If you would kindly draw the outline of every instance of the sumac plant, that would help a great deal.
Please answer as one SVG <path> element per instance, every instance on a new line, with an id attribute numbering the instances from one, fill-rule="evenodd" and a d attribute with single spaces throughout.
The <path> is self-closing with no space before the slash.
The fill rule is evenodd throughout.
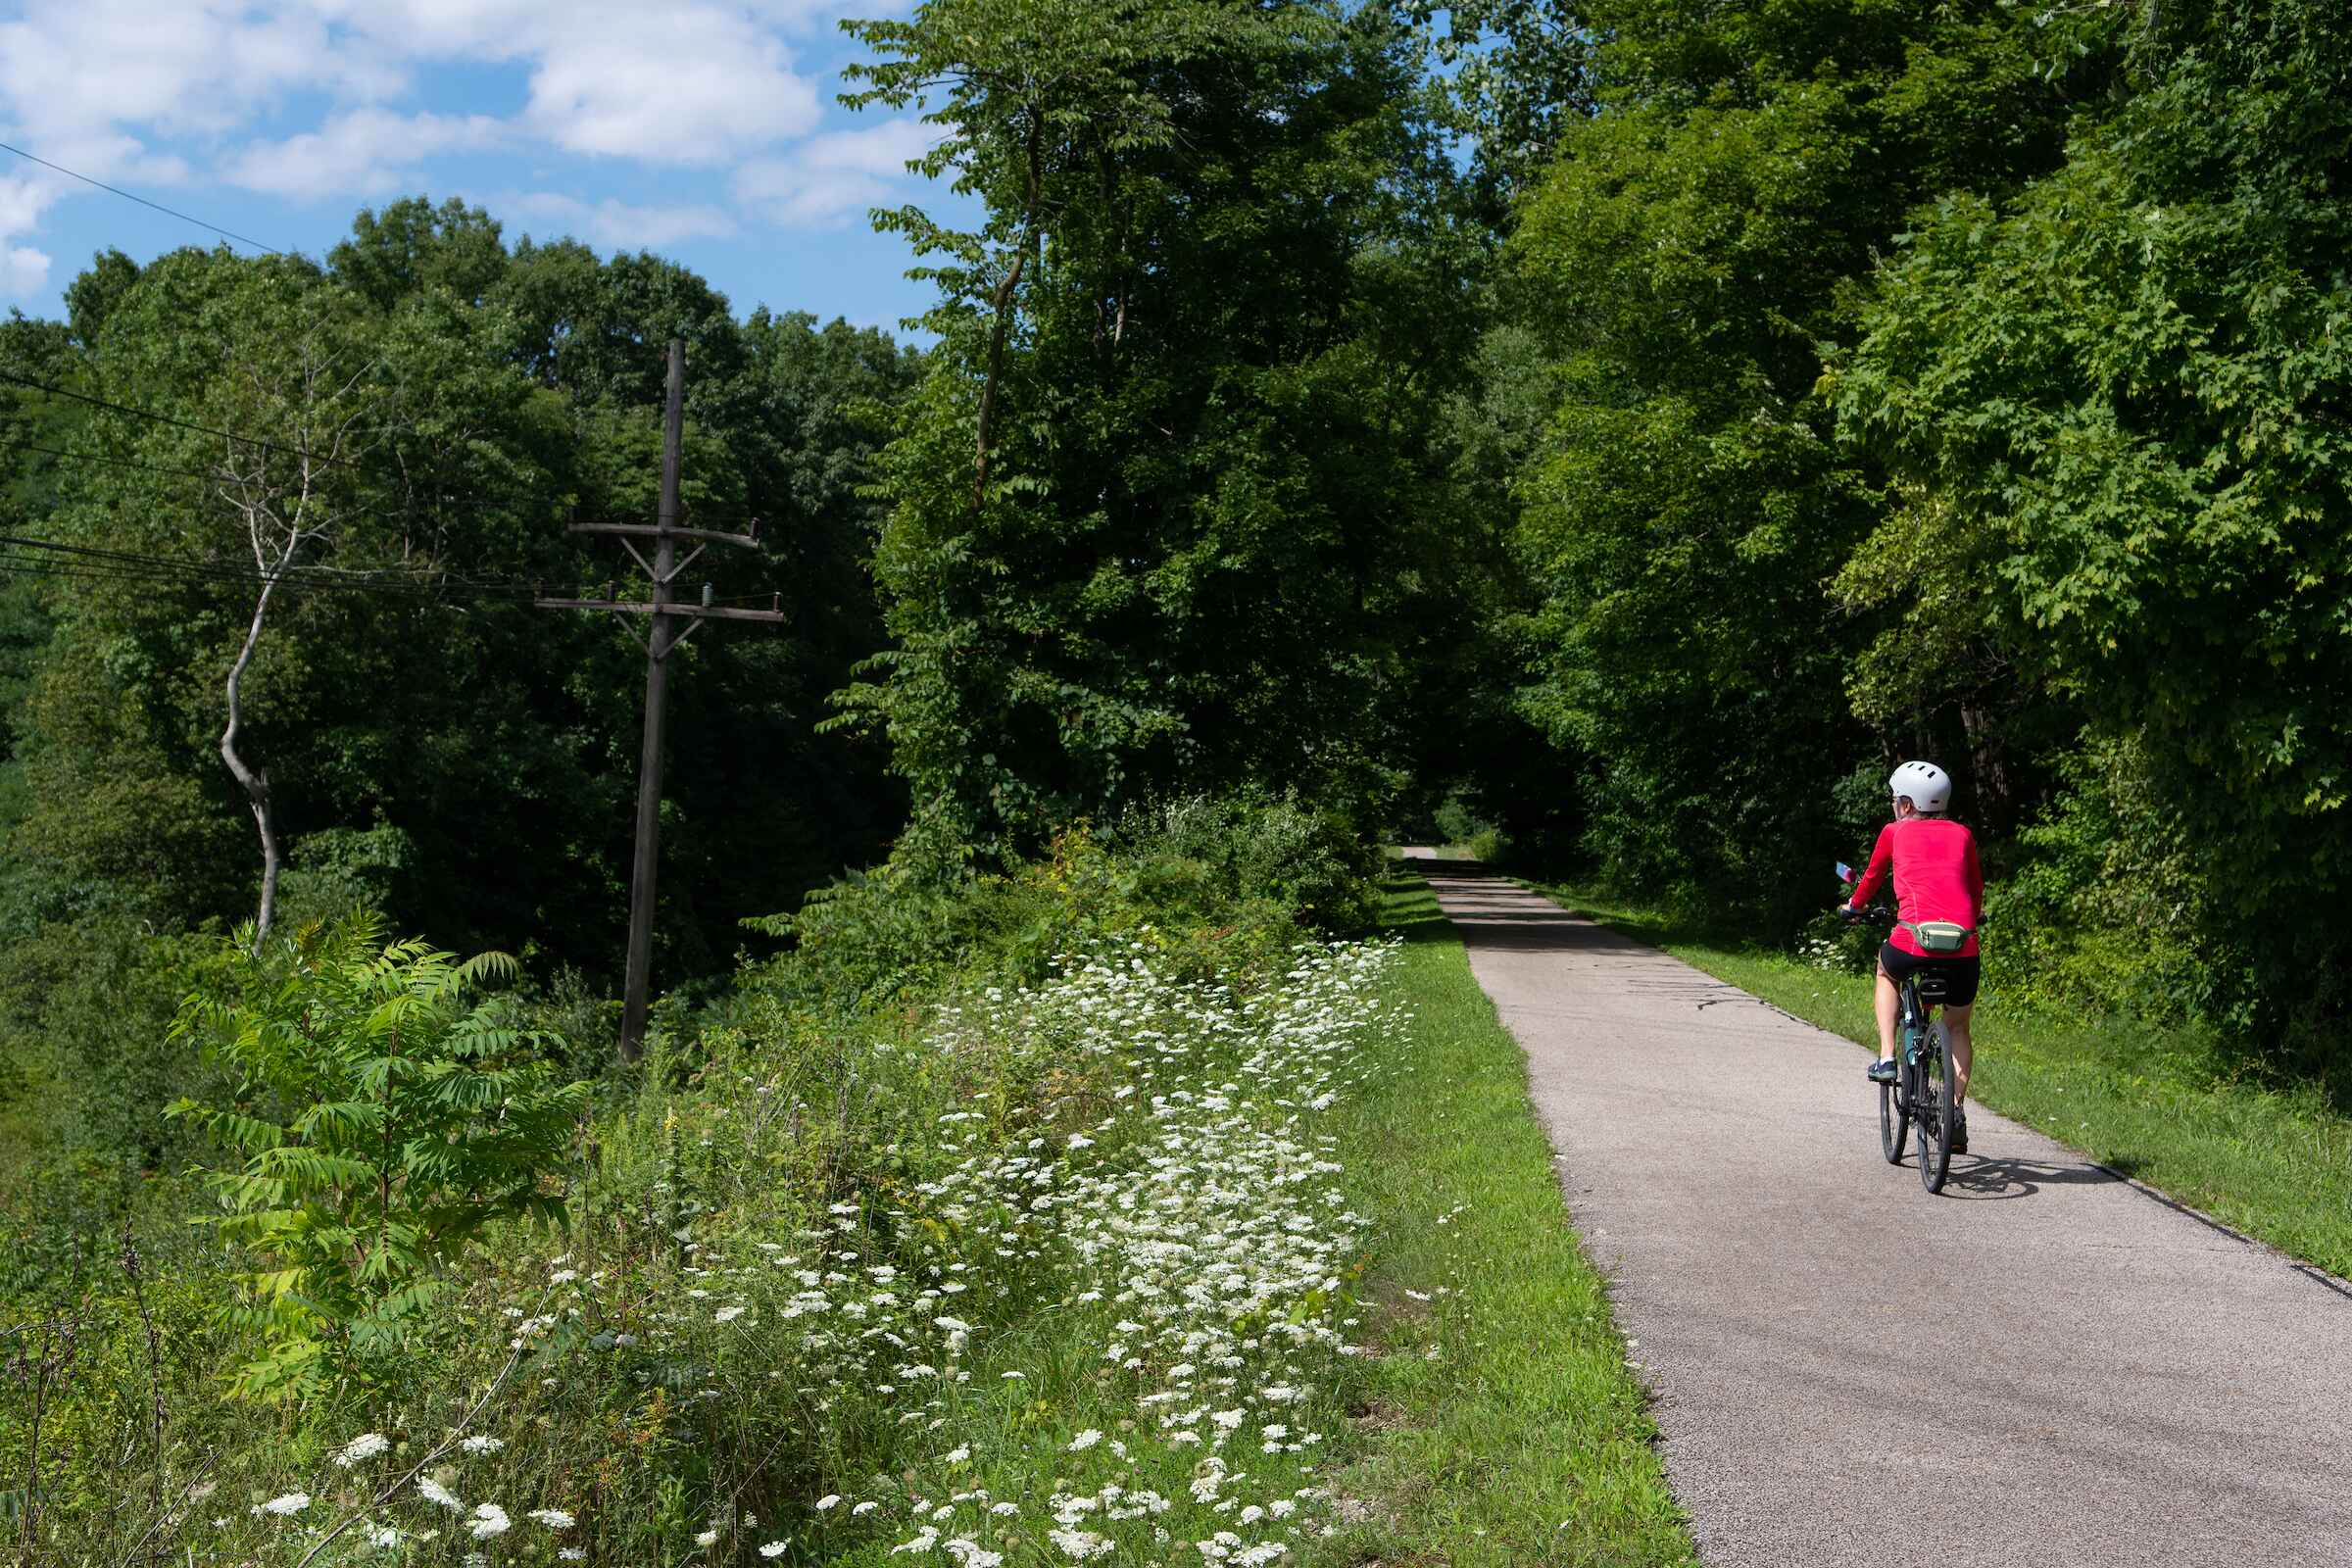
<path id="1" fill-rule="evenodd" d="M 176 1037 L 199 1043 L 238 1085 L 228 1104 L 181 1101 L 172 1107 L 243 1160 L 209 1177 L 220 1211 L 196 1217 L 253 1259 L 224 1321 L 262 1341 L 265 1352 L 233 1374 L 234 1393 L 270 1401 L 383 1389 L 412 1346 L 452 1263 L 486 1226 L 501 1220 L 562 1221 L 564 1205 L 557 1169 L 590 1087 L 557 1079 L 562 1040 L 521 1026 L 512 1003 L 483 989 L 518 970 L 513 957 L 490 952 L 463 961 L 416 939 L 384 944 L 375 918 L 364 915 L 305 929 L 254 956 L 238 938 L 207 960 L 173 1026 Z"/>

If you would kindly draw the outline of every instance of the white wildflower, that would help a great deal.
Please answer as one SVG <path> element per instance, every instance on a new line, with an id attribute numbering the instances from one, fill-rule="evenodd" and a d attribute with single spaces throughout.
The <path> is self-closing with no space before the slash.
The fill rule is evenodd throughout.
<path id="1" fill-rule="evenodd" d="M 332 1455 L 332 1461 L 339 1467 L 350 1467 L 386 1451 L 391 1446 L 389 1439 L 378 1433 L 365 1433 L 354 1439 Z"/>

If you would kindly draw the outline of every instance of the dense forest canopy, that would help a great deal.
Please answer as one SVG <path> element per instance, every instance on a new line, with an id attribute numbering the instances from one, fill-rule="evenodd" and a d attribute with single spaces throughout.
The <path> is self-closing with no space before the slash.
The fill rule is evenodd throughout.
<path id="1" fill-rule="evenodd" d="M 604 262 L 573 242 L 510 247 L 480 211 L 410 201 L 364 215 L 322 265 L 185 249 L 139 268 L 110 254 L 74 284 L 71 323 L 13 322 L 7 340 L 12 532 L 215 570 L 93 581 L 99 559 L 11 554 L 10 871 L 0 922 L 19 936 L 42 922 L 115 912 L 171 925 L 248 914 L 258 860 L 242 800 L 217 754 L 223 679 L 255 610 L 246 508 L 308 520 L 312 541 L 290 566 L 314 586 L 274 605 L 246 678 L 245 743 L 265 770 L 291 848 L 286 893 L 296 918 L 359 892 L 406 925 L 539 951 L 555 962 L 607 970 L 620 918 L 643 658 L 607 618 L 531 610 L 530 584 L 568 591 L 628 576 L 626 558 L 564 532 L 571 521 L 650 520 L 658 475 L 663 344 L 682 338 L 691 368 L 685 501 L 698 525 L 763 525 L 760 554 L 713 553 L 696 573 L 724 598 L 784 598 L 795 617 L 788 630 L 698 639 L 677 696 L 663 936 L 673 975 L 711 971 L 736 946 L 733 924 L 878 854 L 895 822 L 869 755 L 810 733 L 827 695 L 879 640 L 862 564 L 871 539 L 872 414 L 912 382 L 917 359 L 879 333 L 760 311 L 744 321 L 692 273 L 643 254 Z"/>
<path id="2" fill-rule="evenodd" d="M 936 882 L 1003 868 L 1063 830 L 1183 793 L 1282 796 L 1364 838 L 1484 823 L 1523 865 L 1573 870 L 1788 940 L 1830 898 L 1820 867 L 1863 844 L 1893 760 L 1926 754 L 1949 765 L 1995 866 L 1993 961 L 2008 995 L 2204 1016 L 2278 1059 L 2324 1066 L 2352 957 L 2327 910 L 2349 870 L 2345 457 L 2346 21 L 2318 2 L 2023 6 L 2007 0 L 1484 0 L 1475 6 L 1138 0 L 1103 7 L 929 0 L 905 21 L 861 23 L 858 100 L 929 116 L 941 135 L 923 166 L 982 204 L 974 230 L 885 211 L 939 290 L 919 355 L 877 332 L 732 306 L 670 262 L 506 238 L 481 211 L 413 199 L 364 214 L 325 259 L 101 255 L 70 289 L 68 317 L 0 329 L 7 532 L 103 556 L 7 549 L 1 584 L 0 929 L 21 971 L 15 1029 L 84 954 L 143 974 L 161 942 L 248 916 L 262 870 L 249 796 L 221 758 L 226 677 L 251 633 L 238 728 L 283 830 L 288 920 L 364 903 L 445 943 L 509 947 L 608 989 L 619 950 L 641 653 L 605 618 L 525 609 L 530 584 L 592 592 L 634 571 L 564 529 L 652 513 L 663 342 L 687 344 L 687 506 L 698 522 L 764 526 L 759 555 L 706 561 L 718 599 L 784 604 L 792 626 L 698 638 L 673 714 L 659 969 L 670 984 L 725 971 L 755 917 L 900 846 L 894 876 Z M 254 635 L 254 528 L 297 516 L 298 574 Z"/>

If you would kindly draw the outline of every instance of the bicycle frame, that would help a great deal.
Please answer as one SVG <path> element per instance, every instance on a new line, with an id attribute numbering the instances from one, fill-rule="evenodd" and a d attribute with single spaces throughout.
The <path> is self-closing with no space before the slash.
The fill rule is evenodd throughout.
<path id="1" fill-rule="evenodd" d="M 1903 980 L 1898 989 L 1898 1034 L 1902 1044 L 1905 1059 L 1916 1064 L 1941 1052 L 1932 1027 L 1934 1008 L 1944 1004 L 1940 998 L 1929 998 L 1921 995 L 1916 975 Z"/>

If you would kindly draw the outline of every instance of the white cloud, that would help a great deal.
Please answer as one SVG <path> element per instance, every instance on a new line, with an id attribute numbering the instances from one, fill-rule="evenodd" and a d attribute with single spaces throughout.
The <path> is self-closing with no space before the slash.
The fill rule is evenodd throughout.
<path id="1" fill-rule="evenodd" d="M 122 126 L 141 126 L 166 135 L 219 135 L 232 132 L 296 92 L 352 92 L 375 74 L 346 46 L 337 45 L 323 20 L 299 3 L 269 11 L 201 0 L 28 0 L 21 19 L 0 24 L 0 113 L 18 131 L 52 148 L 116 138 Z M 103 164 L 87 172 L 103 175 L 117 166 Z"/>
<path id="2" fill-rule="evenodd" d="M 416 160 L 443 152 L 491 146 L 507 133 L 503 122 L 489 117 L 406 116 L 378 108 L 364 108 L 334 116 L 319 130 L 249 146 L 221 172 L 226 181 L 249 189 L 301 199 L 378 194 L 411 178 Z"/>
<path id="3" fill-rule="evenodd" d="M 650 206 L 631 204 L 609 198 L 593 204 L 564 193 L 540 191 L 486 202 L 494 212 L 547 220 L 567 232 L 612 250 L 654 249 L 697 238 L 729 236 L 738 230 L 735 220 L 721 209 L 707 205 Z"/>
<path id="4" fill-rule="evenodd" d="M 26 298 L 44 292 L 52 259 L 44 252 L 28 247 L 0 245 L 0 298 Z"/>
<path id="5" fill-rule="evenodd" d="M 61 195 L 61 179 L 34 174 L 22 177 L 0 177 L 0 240 L 26 232 L 36 226 L 43 214 Z"/>
<path id="6" fill-rule="evenodd" d="M 781 0 L 752 12 L 721 0 L 683 0 L 653 7 L 601 0 L 276 0 L 249 7 L 230 0 L 29 0 L 21 19 L 0 24 L 0 122 L 48 149 L 135 127 L 156 135 L 228 138 L 296 96 L 322 93 L 348 106 L 394 100 L 434 64 L 513 63 L 526 74 L 524 129 L 564 150 L 659 163 L 715 165 L 811 130 L 821 114 L 816 83 L 799 71 L 777 27 L 805 24 L 843 8 L 831 0 Z M 100 177 L 122 164 L 82 153 Z"/>
<path id="7" fill-rule="evenodd" d="M 42 250 L 10 242 L 32 231 L 48 208 L 63 194 L 56 177 L 0 177 L 0 299 L 27 298 L 39 294 L 46 285 L 52 258 Z"/>
<path id="8" fill-rule="evenodd" d="M 643 205 L 547 189 L 565 174 L 528 175 L 536 188 L 502 205 L 613 248 L 657 247 L 735 232 L 741 220 L 836 227 L 863 208 L 897 199 L 906 161 L 929 145 L 925 128 L 909 120 L 812 136 L 825 115 L 819 80 L 795 55 L 837 16 L 904 13 L 907 0 L 0 0 L 0 137 L 108 182 L 157 191 L 214 181 L 297 201 L 371 199 L 427 180 L 437 157 L 500 147 L 521 168 L 569 156 L 719 174 L 674 202 Z M 0 181 L 0 278 L 15 288 L 47 269 L 48 258 L 24 246 L 59 199 L 90 195 L 87 188 L 33 170 Z M 511 95 L 490 114 L 428 112 L 417 91 L 443 67 L 511 72 Z"/>
<path id="9" fill-rule="evenodd" d="M 731 185 L 738 199 L 763 209 L 776 222 L 836 226 L 871 207 L 888 203 L 903 187 L 908 162 L 923 155 L 939 138 L 939 129 L 907 117 L 867 127 L 813 136 L 784 157 L 747 164 L 736 172 Z"/>
<path id="10" fill-rule="evenodd" d="M 815 83 L 799 72 L 775 25 L 799 24 L 842 8 L 830 0 L 766 6 L 764 17 L 716 0 L 678 0 L 661 7 L 597 0 L 571 4 L 533 0 L 313 0 L 381 49 L 415 60 L 491 60 L 524 65 L 528 96 L 521 120 L 532 133 L 564 150 L 639 161 L 687 165 L 722 163 L 810 130 L 822 114 Z"/>
<path id="11" fill-rule="evenodd" d="M 813 83 L 794 74 L 781 42 L 731 14 L 705 7 L 633 10 L 594 28 L 575 27 L 546 49 L 532 74 L 526 120 L 547 138 L 567 150 L 651 161 L 696 164 L 722 163 L 814 128 L 821 113 Z"/>

